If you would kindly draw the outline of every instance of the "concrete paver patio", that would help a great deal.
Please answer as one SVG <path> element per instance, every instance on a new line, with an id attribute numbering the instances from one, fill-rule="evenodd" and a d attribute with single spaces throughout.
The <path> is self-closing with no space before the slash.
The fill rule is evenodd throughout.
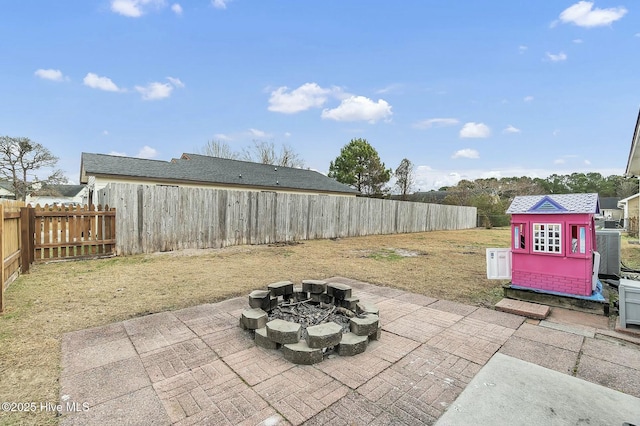
<path id="1" fill-rule="evenodd" d="M 87 424 L 147 424 L 162 425 L 217 424 L 244 425 L 329 424 L 435 424 L 497 352 L 500 359 L 519 359 L 562 373 L 578 384 L 583 380 L 625 393 L 625 401 L 640 398 L 640 346 L 609 329 L 607 318 L 555 309 L 543 323 L 507 313 L 432 298 L 337 277 L 327 281 L 346 283 L 354 287 L 354 296 L 378 306 L 383 330 L 381 340 L 371 342 L 364 353 L 351 357 L 332 357 L 312 366 L 294 365 L 285 360 L 281 352 L 257 347 L 247 332 L 238 327 L 239 316 L 248 305 L 247 297 L 136 318 L 106 326 L 69 333 L 64 336 L 62 346 L 61 403 L 70 409 L 62 418 L 62 425 Z"/>

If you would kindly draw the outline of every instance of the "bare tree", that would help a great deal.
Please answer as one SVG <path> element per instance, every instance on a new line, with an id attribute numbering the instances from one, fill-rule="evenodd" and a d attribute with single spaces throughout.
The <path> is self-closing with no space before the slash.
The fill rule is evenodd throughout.
<path id="1" fill-rule="evenodd" d="M 28 188 L 31 183 L 38 181 L 44 184 L 54 184 L 65 183 L 68 181 L 61 170 L 53 170 L 49 176 L 44 179 L 40 179 L 36 176 L 35 172 L 44 168 L 49 168 L 53 169 L 57 164 L 58 160 L 49 150 L 42 145 L 24 137 L 18 137 L 0 136 L 0 176 L 12 183 L 15 195 L 17 200 L 25 200 Z"/>
<path id="2" fill-rule="evenodd" d="M 406 200 L 408 194 L 409 194 L 414 183 L 414 167 L 411 161 L 406 158 L 404 158 L 399 165 L 395 172 L 396 180 L 395 185 L 398 189 L 401 196 L 401 200 Z"/>
<path id="3" fill-rule="evenodd" d="M 240 159 L 240 154 L 232 150 L 230 146 L 226 142 L 218 140 L 209 140 L 205 146 L 202 150 L 203 155 L 236 160 Z"/>
<path id="4" fill-rule="evenodd" d="M 281 147 L 280 152 L 277 152 L 273 142 L 259 141 L 254 140 L 251 147 L 243 149 L 242 156 L 243 160 L 285 167 L 294 167 L 301 168 L 304 166 L 304 162 L 297 153 L 295 153 L 291 147 L 285 144 Z"/>

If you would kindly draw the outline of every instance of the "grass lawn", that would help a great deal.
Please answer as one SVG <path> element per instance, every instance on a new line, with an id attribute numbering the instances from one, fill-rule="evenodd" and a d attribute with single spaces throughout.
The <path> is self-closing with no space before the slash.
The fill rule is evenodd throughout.
<path id="1" fill-rule="evenodd" d="M 505 281 L 486 280 L 485 247 L 509 247 L 509 229 L 477 229 L 463 231 L 440 231 L 423 233 L 309 241 L 300 243 L 268 246 L 240 246 L 221 249 L 174 252 L 96 260 L 33 265 L 31 273 L 17 279 L 5 293 L 6 313 L 0 317 L 0 401 L 58 403 L 62 335 L 67 332 L 111 323 L 146 314 L 182 308 L 248 294 L 251 290 L 265 288 L 268 283 L 284 280 L 320 279 L 335 276 L 342 276 L 439 298 L 490 307 L 502 297 L 501 286 Z M 50 412 L 0 414 L 0 424 L 56 424 L 59 419 Z M 623 238 L 623 258 L 628 267 L 640 268 L 640 246 L 632 246 Z"/>

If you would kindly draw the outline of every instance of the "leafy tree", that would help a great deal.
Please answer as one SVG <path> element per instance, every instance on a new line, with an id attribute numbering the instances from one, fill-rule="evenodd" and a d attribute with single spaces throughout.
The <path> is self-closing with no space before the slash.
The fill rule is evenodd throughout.
<path id="1" fill-rule="evenodd" d="M 368 196 L 381 196 L 385 193 L 384 185 L 390 180 L 392 171 L 385 168 L 385 164 L 381 161 L 378 152 L 364 139 L 353 139 L 341 149 L 340 155 L 333 161 L 330 164 L 328 176 L 333 178 L 342 183 L 352 186 L 362 194 Z"/>
<path id="2" fill-rule="evenodd" d="M 408 194 L 409 194 L 414 183 L 414 167 L 411 161 L 406 158 L 404 158 L 400 163 L 398 167 L 395 172 L 396 180 L 395 186 L 397 187 L 400 193 L 402 200 L 406 200 Z"/>
<path id="3" fill-rule="evenodd" d="M 0 176 L 11 182 L 17 200 L 25 200 L 30 184 L 37 182 L 44 184 L 57 184 L 66 183 L 67 179 L 61 170 L 52 170 L 51 174 L 44 179 L 40 179 L 36 176 L 36 172 L 42 169 L 52 169 L 57 165 L 58 159 L 44 146 L 29 139 L 24 137 L 18 137 L 0 136 Z"/>

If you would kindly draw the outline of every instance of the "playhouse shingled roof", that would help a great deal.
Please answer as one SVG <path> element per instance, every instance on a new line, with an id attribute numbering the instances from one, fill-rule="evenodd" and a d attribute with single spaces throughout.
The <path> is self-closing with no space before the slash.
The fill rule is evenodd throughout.
<path id="1" fill-rule="evenodd" d="M 507 210 L 506 214 L 568 214 L 585 213 L 596 214 L 600 212 L 599 198 L 597 193 L 587 193 L 585 194 L 558 194 L 546 195 L 524 196 L 516 196 Z"/>

